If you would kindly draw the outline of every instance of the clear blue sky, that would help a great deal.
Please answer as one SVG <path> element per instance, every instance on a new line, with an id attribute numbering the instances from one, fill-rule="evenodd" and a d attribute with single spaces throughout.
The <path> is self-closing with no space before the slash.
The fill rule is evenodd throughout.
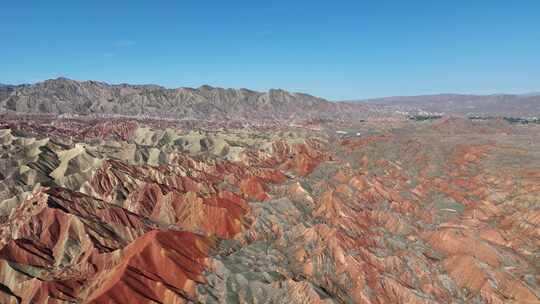
<path id="1" fill-rule="evenodd" d="M 226 87 L 244 87 L 260 90 L 279 88 L 306 92 L 334 100 L 396 95 L 408 95 L 447 92 L 478 93 L 519 92 L 540 91 L 540 1 L 457 0 L 451 1 L 303 1 L 224 1 L 136 1 L 67 0 L 41 1 L 4 1 L 0 6 L 0 83 L 34 82 L 61 76 L 82 80 L 92 79 L 110 82 L 155 83 L 169 87 L 211 85 Z"/>

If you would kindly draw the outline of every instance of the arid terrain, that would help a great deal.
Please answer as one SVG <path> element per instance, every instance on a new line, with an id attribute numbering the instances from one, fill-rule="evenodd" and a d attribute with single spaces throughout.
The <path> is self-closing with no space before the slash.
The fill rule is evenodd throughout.
<path id="1" fill-rule="evenodd" d="M 444 115 L 439 119 L 412 120 L 391 106 L 330 102 L 308 95 L 275 91 L 267 93 L 209 88 L 174 90 L 146 86 L 136 87 L 59 79 L 36 85 L 4 86 L 0 91 L 0 104 L 4 110 L 0 118 L 0 303 L 454 303 L 540 303 L 540 123 L 513 123 L 501 118 L 477 119 Z"/>
<path id="2" fill-rule="evenodd" d="M 380 106 L 384 106 L 398 108 L 402 111 L 414 114 L 421 112 L 438 113 L 447 115 L 468 116 L 496 116 L 519 117 L 540 117 L 540 93 L 531 93 L 518 95 L 514 94 L 471 95 L 461 94 L 449 94 L 389 97 L 356 101 L 365 104 L 376 104 Z"/>

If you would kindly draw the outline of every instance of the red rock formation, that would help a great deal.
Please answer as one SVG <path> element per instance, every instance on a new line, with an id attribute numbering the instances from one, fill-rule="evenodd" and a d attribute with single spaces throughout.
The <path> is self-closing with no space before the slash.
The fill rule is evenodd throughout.
<path id="1" fill-rule="evenodd" d="M 112 269 L 98 275 L 95 279 L 98 283 L 88 287 L 88 303 L 150 303 L 150 301 L 169 303 L 187 303 L 187 300 L 195 298 L 195 284 L 205 282 L 202 272 L 205 267 L 205 260 L 209 251 L 213 245 L 213 241 L 188 232 L 162 231 L 154 230 L 137 239 L 122 251 L 121 262 Z"/>
<path id="2" fill-rule="evenodd" d="M 252 176 L 244 180 L 240 184 L 240 189 L 247 198 L 254 199 L 259 201 L 263 201 L 269 198 L 269 197 L 266 193 L 267 190 L 259 177 Z"/>
<path id="3" fill-rule="evenodd" d="M 102 138 L 100 139 L 112 138 L 122 140 L 127 140 L 132 138 L 137 127 L 137 123 L 133 121 L 125 121 L 121 122 L 115 121 L 102 121 L 83 130 L 79 133 L 82 138 L 90 139 L 95 138 Z"/>

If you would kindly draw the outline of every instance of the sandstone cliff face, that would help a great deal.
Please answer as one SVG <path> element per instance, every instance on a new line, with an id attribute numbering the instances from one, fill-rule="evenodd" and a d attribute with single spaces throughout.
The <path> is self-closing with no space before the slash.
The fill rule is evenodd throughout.
<path id="1" fill-rule="evenodd" d="M 336 124 L 324 123 L 274 129 L 230 129 L 195 131 L 158 123 L 127 120 L 93 121 L 59 119 L 49 122 L 5 121 L 0 134 L 2 176 L 0 242 L 0 303 L 540 303 L 539 247 L 540 145 L 538 127 L 463 123 L 460 119 L 423 123 L 398 123 L 389 128 L 370 122 L 348 126 L 354 135 L 336 136 Z"/>

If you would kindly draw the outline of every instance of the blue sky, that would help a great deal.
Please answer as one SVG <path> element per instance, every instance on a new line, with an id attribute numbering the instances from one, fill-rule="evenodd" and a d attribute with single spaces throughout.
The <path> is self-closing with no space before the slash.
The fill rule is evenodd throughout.
<path id="1" fill-rule="evenodd" d="M 457 0 L 453 1 L 270 1 L 136 1 L 72 1 L 29 1 L 3 1 L 0 10 L 0 83 L 35 82 L 60 76 L 81 80 L 93 79 L 116 83 L 155 83 L 169 87 L 210 85 L 261 90 L 276 88 L 305 92 L 335 100 L 397 95 L 410 95 L 449 92 L 466 93 L 487 93 L 540 91 L 540 1 Z"/>

